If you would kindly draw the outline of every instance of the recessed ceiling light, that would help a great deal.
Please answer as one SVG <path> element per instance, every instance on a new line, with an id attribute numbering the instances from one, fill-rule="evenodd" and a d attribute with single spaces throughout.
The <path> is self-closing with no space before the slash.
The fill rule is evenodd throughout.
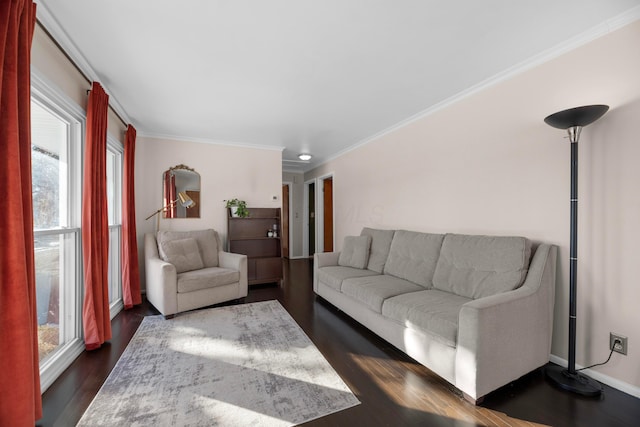
<path id="1" fill-rule="evenodd" d="M 312 157 L 311 155 L 306 153 L 303 153 L 298 155 L 298 158 L 303 161 L 307 161 L 311 159 Z"/>

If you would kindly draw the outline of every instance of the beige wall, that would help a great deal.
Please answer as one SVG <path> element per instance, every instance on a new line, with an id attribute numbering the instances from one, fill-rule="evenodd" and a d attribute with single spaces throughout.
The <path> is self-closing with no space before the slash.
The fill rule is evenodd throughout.
<path id="1" fill-rule="evenodd" d="M 145 232 L 154 232 L 156 228 L 156 218 L 145 221 L 146 217 L 162 206 L 162 178 L 163 172 L 173 166 L 184 164 L 196 170 L 201 175 L 201 202 L 200 207 L 201 219 L 160 219 L 160 230 L 186 230 L 206 228 L 212 228 L 218 231 L 226 244 L 227 225 L 226 212 L 223 201 L 232 198 L 246 200 L 248 207 L 281 207 L 282 180 L 281 173 L 281 151 L 275 150 L 248 148 L 143 137 L 138 136 L 136 147 L 136 203 L 137 231 L 140 239 Z M 272 200 L 273 195 L 277 196 L 277 201 Z"/>
<path id="2" fill-rule="evenodd" d="M 288 182 L 291 183 L 291 196 L 292 201 L 291 216 L 290 220 L 291 224 L 291 232 L 293 243 L 290 249 L 290 258 L 302 257 L 303 224 L 304 174 L 301 172 L 282 172 L 282 183 Z"/>
<path id="3" fill-rule="evenodd" d="M 636 269 L 640 262 L 640 253 L 635 245 L 640 239 L 640 194 L 637 189 L 640 178 L 640 143 L 637 135 L 640 116 L 640 22 L 636 22 L 535 68 L 531 69 L 396 130 L 343 155 L 305 175 L 307 180 L 333 171 L 337 248 L 341 247 L 344 236 L 358 234 L 363 226 L 438 232 L 513 234 L 559 245 L 560 251 L 552 354 L 567 359 L 570 146 L 562 131 L 547 126 L 542 119 L 548 115 L 566 108 L 597 103 L 609 104 L 612 108 L 603 119 L 584 129 L 580 143 L 578 316 L 577 363 L 584 366 L 607 359 L 609 331 L 629 336 L 629 356 L 614 355 L 609 364 L 593 369 L 629 392 L 640 395 L 640 288 Z"/>

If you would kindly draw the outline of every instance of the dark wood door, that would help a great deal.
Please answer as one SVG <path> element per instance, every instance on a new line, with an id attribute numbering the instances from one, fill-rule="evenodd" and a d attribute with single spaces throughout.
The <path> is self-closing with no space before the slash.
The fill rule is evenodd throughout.
<path id="1" fill-rule="evenodd" d="M 195 202 L 195 206 L 190 208 L 186 209 L 186 218 L 200 218 L 200 191 L 185 191 L 189 197 Z"/>
<path id="2" fill-rule="evenodd" d="M 323 202 L 324 210 L 323 208 L 324 224 L 323 223 L 324 234 L 323 238 L 324 244 L 324 252 L 333 252 L 333 182 L 332 178 L 328 178 L 323 181 Z"/>
<path id="3" fill-rule="evenodd" d="M 288 184 L 282 185 L 282 211 L 281 238 L 282 256 L 289 259 L 289 197 L 290 189 Z"/>

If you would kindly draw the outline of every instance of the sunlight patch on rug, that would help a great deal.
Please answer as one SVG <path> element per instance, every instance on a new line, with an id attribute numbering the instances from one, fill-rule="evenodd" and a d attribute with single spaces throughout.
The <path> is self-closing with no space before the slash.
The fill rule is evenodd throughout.
<path id="1" fill-rule="evenodd" d="M 225 426 L 229 425 L 284 426 L 295 425 L 355 406 L 360 403 L 322 355 L 278 301 L 262 302 L 194 311 L 166 320 L 161 316 L 145 317 L 139 328 L 99 392 L 79 422 L 78 426 L 113 426 L 118 425 L 139 426 L 162 425 Z"/>

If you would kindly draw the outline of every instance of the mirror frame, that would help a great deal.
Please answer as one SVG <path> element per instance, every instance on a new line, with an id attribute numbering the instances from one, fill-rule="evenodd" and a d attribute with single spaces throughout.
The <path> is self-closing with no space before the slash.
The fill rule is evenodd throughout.
<path id="1" fill-rule="evenodd" d="M 201 192 L 201 176 L 195 169 L 183 164 L 175 165 L 162 173 L 162 188 L 163 206 L 165 206 L 163 213 L 163 219 L 169 219 L 200 218 L 200 204 L 201 200 L 200 196 Z M 198 185 L 198 189 L 175 188 L 175 197 L 168 197 L 167 192 L 168 183 L 167 180 L 167 174 L 173 174 L 178 171 L 192 172 L 197 177 Z M 177 198 L 177 194 L 182 191 L 184 191 L 195 201 L 195 206 L 187 209 L 177 204 L 172 208 L 168 206 Z"/>

